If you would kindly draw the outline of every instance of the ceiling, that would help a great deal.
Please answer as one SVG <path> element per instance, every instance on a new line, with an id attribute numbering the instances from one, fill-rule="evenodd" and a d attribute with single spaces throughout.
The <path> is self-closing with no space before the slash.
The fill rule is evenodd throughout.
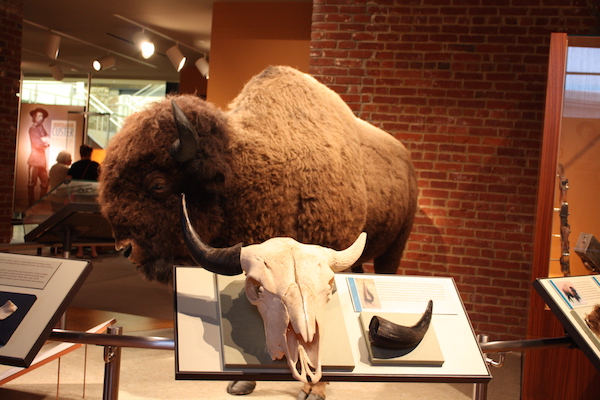
<path id="1" fill-rule="evenodd" d="M 86 77 L 92 72 L 94 78 L 131 79 L 153 79 L 167 81 L 179 81 L 179 76 L 165 54 L 166 50 L 177 42 L 182 53 L 188 57 L 188 62 L 193 62 L 209 52 L 212 17 L 213 0 L 104 0 L 100 1 L 66 0 L 51 2 L 44 0 L 24 0 L 23 8 L 22 72 L 26 78 L 39 77 L 50 77 L 49 64 L 57 61 L 66 77 Z M 155 44 L 156 53 L 148 59 L 144 59 L 132 41 L 135 34 L 143 29 L 139 25 L 147 27 L 146 33 Z M 53 61 L 44 52 L 50 30 L 61 37 L 58 59 Z M 90 66 L 94 60 L 109 52 L 117 59 L 114 68 L 97 72 Z M 121 16 L 133 22 L 115 16 Z"/>

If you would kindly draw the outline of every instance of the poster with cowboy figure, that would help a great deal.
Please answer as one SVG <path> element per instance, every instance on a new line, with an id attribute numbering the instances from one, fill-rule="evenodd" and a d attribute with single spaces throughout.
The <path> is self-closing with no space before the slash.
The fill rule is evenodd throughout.
<path id="1" fill-rule="evenodd" d="M 51 190 L 49 172 L 61 152 L 67 152 L 73 155 L 77 154 L 77 149 L 82 140 L 83 132 L 83 107 L 35 104 L 22 104 L 20 116 L 17 152 L 17 163 L 15 173 L 16 184 L 15 189 L 14 212 L 22 212 L 33 206 Z"/>

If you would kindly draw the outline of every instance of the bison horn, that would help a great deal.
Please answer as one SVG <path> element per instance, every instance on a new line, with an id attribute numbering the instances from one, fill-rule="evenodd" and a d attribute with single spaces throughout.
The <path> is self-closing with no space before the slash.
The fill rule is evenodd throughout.
<path id="1" fill-rule="evenodd" d="M 184 163 L 190 161 L 196 156 L 199 146 L 199 137 L 193 125 L 173 99 L 171 101 L 174 118 L 176 124 L 179 137 L 172 145 L 169 152 L 174 159 L 178 162 Z"/>
<path id="2" fill-rule="evenodd" d="M 197 264 L 216 274 L 233 276 L 241 274 L 243 272 L 240 259 L 242 246 L 242 242 L 236 245 L 228 248 L 214 248 L 204 243 L 199 236 L 191 224 L 187 210 L 185 195 L 182 193 L 181 209 L 182 207 L 182 215 L 181 220 L 185 243 L 192 257 Z"/>
<path id="3" fill-rule="evenodd" d="M 369 325 L 369 341 L 374 346 L 389 349 L 407 349 L 417 346 L 422 340 L 430 325 L 432 315 L 433 301 L 429 300 L 428 304 L 424 313 L 418 322 L 414 326 L 410 327 L 396 324 L 379 316 L 375 315 L 372 318 Z"/>
<path id="4" fill-rule="evenodd" d="M 366 242 L 367 234 L 366 232 L 362 232 L 355 241 L 352 245 L 344 250 L 338 251 L 332 250 L 333 254 L 333 261 L 331 265 L 331 269 L 335 272 L 339 272 L 344 270 L 352 266 L 361 256 L 365 246 Z"/>

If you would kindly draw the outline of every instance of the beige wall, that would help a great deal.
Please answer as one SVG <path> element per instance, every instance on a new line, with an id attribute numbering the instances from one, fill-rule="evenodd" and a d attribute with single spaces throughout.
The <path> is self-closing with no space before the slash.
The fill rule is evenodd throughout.
<path id="1" fill-rule="evenodd" d="M 270 65 L 288 65 L 308 73 L 310 54 L 310 37 L 312 10 L 312 2 L 215 2 L 213 12 L 209 78 L 206 99 L 223 109 L 234 98 L 249 79 Z"/>

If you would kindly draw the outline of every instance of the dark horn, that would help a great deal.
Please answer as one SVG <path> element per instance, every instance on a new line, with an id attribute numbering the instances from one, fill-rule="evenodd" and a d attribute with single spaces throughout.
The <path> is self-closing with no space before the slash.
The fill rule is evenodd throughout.
<path id="1" fill-rule="evenodd" d="M 241 274 L 243 272 L 240 259 L 242 246 L 242 242 L 236 245 L 228 248 L 214 248 L 204 243 L 195 230 L 190 222 L 185 198 L 185 194 L 182 194 L 182 199 L 181 203 L 182 213 L 181 222 L 184 235 L 184 240 L 189 251 L 195 262 L 202 267 L 216 274 L 233 276 Z"/>
<path id="2" fill-rule="evenodd" d="M 192 124 L 174 100 L 171 100 L 174 118 L 176 124 L 179 137 L 172 145 L 169 152 L 176 161 L 182 163 L 190 161 L 196 156 L 199 145 L 199 138 L 197 133 Z"/>
<path id="3" fill-rule="evenodd" d="M 432 316 L 433 301 L 429 300 L 428 304 L 424 313 L 419 321 L 414 326 L 410 327 L 396 324 L 377 315 L 372 316 L 369 326 L 369 341 L 374 346 L 389 349 L 408 349 L 417 346 L 421 341 L 429 328 Z"/>

